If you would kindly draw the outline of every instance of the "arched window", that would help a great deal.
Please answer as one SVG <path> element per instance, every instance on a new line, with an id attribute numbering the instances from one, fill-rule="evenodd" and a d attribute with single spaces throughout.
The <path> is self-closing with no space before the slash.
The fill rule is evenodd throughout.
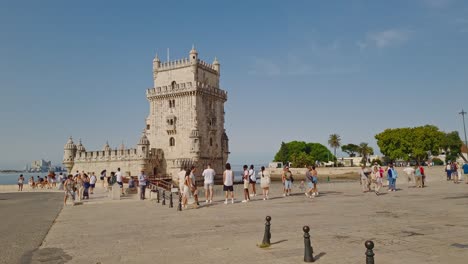
<path id="1" fill-rule="evenodd" d="M 169 100 L 169 108 L 172 108 L 172 100 Z"/>
<path id="2" fill-rule="evenodd" d="M 174 90 L 176 87 L 176 81 L 173 81 L 171 84 L 171 88 Z"/>
<path id="3" fill-rule="evenodd" d="M 214 139 L 210 138 L 210 146 L 214 145 L 213 144 L 213 140 Z"/>
<path id="4" fill-rule="evenodd" d="M 171 146 L 175 146 L 175 140 L 172 136 L 169 140 L 169 145 Z"/>
<path id="5" fill-rule="evenodd" d="M 172 107 L 176 108 L 175 107 L 175 100 L 172 100 Z"/>
<path id="6" fill-rule="evenodd" d="M 170 123 L 169 121 L 170 125 L 174 125 L 174 120 L 172 119 L 170 119 Z"/>

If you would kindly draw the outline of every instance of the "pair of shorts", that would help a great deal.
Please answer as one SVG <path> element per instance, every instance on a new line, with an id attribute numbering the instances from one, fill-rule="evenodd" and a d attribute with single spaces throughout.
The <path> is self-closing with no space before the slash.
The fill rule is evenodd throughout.
<path id="1" fill-rule="evenodd" d="M 184 195 L 182 196 L 189 197 L 189 187 L 184 185 L 183 192 L 182 194 Z"/>
<path id="2" fill-rule="evenodd" d="M 284 186 L 285 184 L 285 189 L 291 189 L 292 186 L 292 182 L 289 180 L 285 180 Z"/>
<path id="3" fill-rule="evenodd" d="M 95 188 L 95 184 L 90 184 L 91 189 L 92 188 Z"/>
<path id="4" fill-rule="evenodd" d="M 205 189 L 213 189 L 214 184 L 212 183 L 205 183 L 204 186 Z"/>
<path id="5" fill-rule="evenodd" d="M 249 185 L 249 180 L 245 180 L 244 178 L 244 189 L 248 189 Z"/>
<path id="6" fill-rule="evenodd" d="M 312 176 L 312 181 L 313 183 L 317 183 L 318 182 L 318 178 L 314 176 L 313 178 Z"/>
<path id="7" fill-rule="evenodd" d="M 104 177 L 100 177 L 101 182 L 103 179 L 104 181 Z"/>
<path id="8" fill-rule="evenodd" d="M 313 183 L 311 182 L 307 182 L 308 189 L 309 188 L 313 188 Z"/>
<path id="9" fill-rule="evenodd" d="M 250 178 L 249 179 L 249 183 L 254 184 L 257 182 L 255 181 Z"/>
<path id="10" fill-rule="evenodd" d="M 123 188 L 123 182 L 117 182 L 117 184 L 121 187 L 119 188 Z"/>
<path id="11" fill-rule="evenodd" d="M 234 190 L 233 191 L 233 186 L 232 185 L 230 186 L 223 185 L 223 191 L 229 191 L 233 192 Z"/>

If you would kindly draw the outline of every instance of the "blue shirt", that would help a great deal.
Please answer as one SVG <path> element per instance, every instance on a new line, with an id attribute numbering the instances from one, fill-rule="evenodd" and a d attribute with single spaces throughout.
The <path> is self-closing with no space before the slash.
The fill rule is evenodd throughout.
<path id="1" fill-rule="evenodd" d="M 468 174 L 468 164 L 466 163 L 462 166 L 464 173 L 464 174 Z"/>

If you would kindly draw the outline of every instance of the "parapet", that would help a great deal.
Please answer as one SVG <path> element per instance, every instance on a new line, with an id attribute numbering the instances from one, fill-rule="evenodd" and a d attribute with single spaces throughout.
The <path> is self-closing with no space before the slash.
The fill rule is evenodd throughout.
<path id="1" fill-rule="evenodd" d="M 171 95 L 180 93 L 184 92 L 199 91 L 215 96 L 219 97 L 227 101 L 227 91 L 221 89 L 202 82 L 194 82 L 196 83 L 188 82 L 185 83 L 180 83 L 173 86 L 159 86 L 155 88 L 151 88 L 147 89 L 146 94 L 147 98 L 157 97 L 167 95 Z"/>
<path id="2" fill-rule="evenodd" d="M 184 58 L 182 59 L 165 62 L 161 62 L 158 68 L 157 69 L 158 72 L 170 70 L 192 66 L 194 65 L 191 62 L 188 58 Z M 218 72 L 213 64 L 208 63 L 199 59 L 197 59 L 197 61 L 196 65 L 201 68 L 208 71 L 215 73 L 219 73 Z"/>

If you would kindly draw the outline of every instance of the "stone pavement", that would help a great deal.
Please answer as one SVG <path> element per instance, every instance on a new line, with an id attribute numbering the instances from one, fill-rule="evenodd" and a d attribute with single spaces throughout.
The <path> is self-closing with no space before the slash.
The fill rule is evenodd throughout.
<path id="1" fill-rule="evenodd" d="M 128 198 L 118 201 L 112 201 L 107 198 L 102 189 L 98 189 L 98 198 L 94 198 L 80 206 L 68 206 L 63 209 L 39 249 L 32 256 L 31 263 L 230 263 L 303 263 L 303 225 L 309 225 L 316 263 L 351 264 L 365 264 L 365 251 L 364 242 L 369 239 L 375 241 L 375 263 L 425 263 L 468 263 L 468 185 L 445 182 L 443 175 L 431 177 L 427 189 L 409 188 L 406 183 L 398 183 L 399 191 L 377 196 L 373 193 L 361 193 L 359 183 L 355 182 L 320 185 L 321 195 L 314 199 L 309 199 L 296 187 L 294 196 L 282 198 L 279 184 L 274 184 L 270 200 L 264 201 L 259 197 L 248 203 L 240 203 L 241 186 L 236 186 L 236 204 L 223 205 L 224 200 L 218 194 L 213 204 L 203 205 L 198 209 L 188 209 L 181 212 L 176 211 L 177 204 L 174 199 L 174 209 L 149 200 L 144 201 Z M 272 247 L 263 249 L 256 246 L 262 241 L 266 215 L 271 215 Z"/>

